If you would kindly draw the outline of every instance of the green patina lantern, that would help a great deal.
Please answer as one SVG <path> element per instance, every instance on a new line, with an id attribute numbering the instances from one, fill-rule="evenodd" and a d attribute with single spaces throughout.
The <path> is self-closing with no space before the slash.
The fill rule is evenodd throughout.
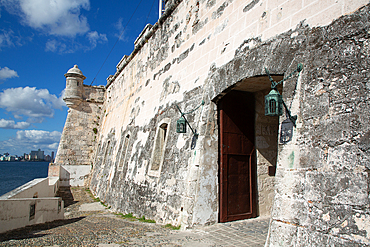
<path id="1" fill-rule="evenodd" d="M 177 120 L 176 131 L 178 133 L 186 133 L 186 120 L 182 117 L 181 116 L 179 120 Z"/>
<path id="2" fill-rule="evenodd" d="M 271 86 L 272 90 L 270 91 L 268 95 L 265 96 L 265 115 L 268 116 L 281 116 L 283 113 L 283 105 L 285 109 L 290 121 L 293 125 L 295 128 L 296 124 L 297 116 L 292 116 L 290 110 L 288 109 L 276 87 L 277 87 L 278 84 L 282 83 L 293 76 L 297 71 L 299 77 L 299 73 L 303 70 L 303 64 L 299 63 L 297 66 L 296 70 L 295 70 L 282 80 L 278 82 L 275 82 L 271 76 L 268 69 L 266 68 L 265 67 L 265 71 L 268 77 L 271 82 Z M 287 142 L 291 141 L 285 138 L 289 136 L 283 136 L 283 141 Z"/>
<path id="3" fill-rule="evenodd" d="M 269 94 L 265 96 L 265 115 L 268 116 L 281 116 L 283 113 L 283 102 L 282 97 L 276 89 L 272 89 Z"/>

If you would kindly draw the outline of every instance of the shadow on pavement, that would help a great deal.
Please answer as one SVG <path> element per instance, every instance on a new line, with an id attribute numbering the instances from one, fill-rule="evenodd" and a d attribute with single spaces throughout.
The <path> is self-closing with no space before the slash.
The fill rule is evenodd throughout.
<path id="1" fill-rule="evenodd" d="M 42 237 L 49 234 L 37 234 L 38 232 L 52 229 L 58 227 L 63 226 L 77 222 L 85 218 L 86 217 L 78 217 L 78 218 L 59 220 L 51 222 L 29 226 L 5 232 L 6 233 L 0 233 L 0 242 L 11 240 L 29 239 Z"/>

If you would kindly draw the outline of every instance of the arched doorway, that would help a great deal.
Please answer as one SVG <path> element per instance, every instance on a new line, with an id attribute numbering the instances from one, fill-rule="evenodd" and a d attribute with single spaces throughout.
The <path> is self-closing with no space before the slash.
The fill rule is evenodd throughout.
<path id="1" fill-rule="evenodd" d="M 271 83 L 266 76 L 258 76 L 259 77 L 246 78 L 227 90 L 218 98 L 219 134 L 219 221 L 224 222 L 252 218 L 262 215 L 269 215 L 272 204 L 274 187 L 273 189 L 274 172 L 276 165 L 278 134 L 279 121 L 277 117 L 268 117 L 264 116 L 264 95 L 268 94 L 271 87 Z M 283 76 L 274 76 L 274 80 L 280 80 Z"/>

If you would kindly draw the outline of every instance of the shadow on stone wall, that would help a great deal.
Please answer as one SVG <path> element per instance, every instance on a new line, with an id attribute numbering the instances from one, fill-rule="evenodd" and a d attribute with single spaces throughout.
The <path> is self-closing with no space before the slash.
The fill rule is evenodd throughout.
<path id="1" fill-rule="evenodd" d="M 61 197 L 64 202 L 64 207 L 67 207 L 74 204 L 78 202 L 79 201 L 75 201 L 72 193 L 70 187 L 60 187 L 58 191 L 56 196 L 59 197 Z"/>

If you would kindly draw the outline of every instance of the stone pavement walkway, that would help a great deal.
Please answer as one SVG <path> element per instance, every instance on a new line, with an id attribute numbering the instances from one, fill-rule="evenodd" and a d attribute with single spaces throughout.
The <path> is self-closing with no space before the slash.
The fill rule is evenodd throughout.
<path id="1" fill-rule="evenodd" d="M 7 232 L 0 235 L 0 246 L 114 246 L 207 246 L 264 246 L 265 240 L 267 235 L 269 220 L 268 218 L 261 218 L 225 223 L 220 223 L 210 226 L 192 230 L 182 231 L 171 230 L 158 224 L 144 223 L 122 218 L 110 212 L 98 202 L 94 202 L 85 189 L 81 188 L 71 188 L 71 193 L 62 195 L 65 201 L 65 219 L 48 223 L 31 226 Z"/>

